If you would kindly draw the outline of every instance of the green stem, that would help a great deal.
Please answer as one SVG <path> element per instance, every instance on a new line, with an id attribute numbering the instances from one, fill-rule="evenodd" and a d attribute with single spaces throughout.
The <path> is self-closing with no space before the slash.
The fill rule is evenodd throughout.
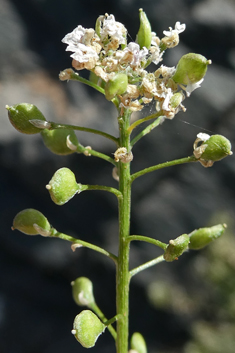
<path id="1" fill-rule="evenodd" d="M 95 134 L 100 135 L 114 142 L 115 142 L 116 145 L 119 146 L 119 139 L 111 135 L 99 130 L 83 127 L 78 126 L 74 125 L 62 124 L 58 124 L 53 122 L 49 122 L 51 125 L 50 130 L 57 129 L 72 129 L 74 130 L 87 132 Z"/>
<path id="2" fill-rule="evenodd" d="M 157 112 L 151 115 L 144 118 L 140 119 L 136 121 L 130 126 L 129 126 L 128 130 L 129 134 L 133 131 L 133 129 L 137 127 L 139 125 L 149 120 L 151 120 L 159 117 L 163 117 L 164 115 L 163 111 L 158 111 L 160 112 Z"/>
<path id="3" fill-rule="evenodd" d="M 148 173 L 161 169 L 172 166 L 188 163 L 192 162 L 196 162 L 198 161 L 195 157 L 194 155 L 187 157 L 171 161 L 160 164 L 146 168 L 140 171 L 133 174 L 132 174 L 131 178 L 131 182 L 132 182 L 137 178 Z"/>
<path id="4" fill-rule="evenodd" d="M 77 151 L 79 152 L 77 153 L 82 153 L 86 155 L 86 156 L 90 156 L 91 155 L 100 158 L 109 162 L 115 166 L 117 166 L 117 164 L 114 160 L 114 159 L 108 156 L 107 155 L 92 149 L 93 148 L 86 147 L 82 147 L 84 146 L 79 145 Z"/>
<path id="5" fill-rule="evenodd" d="M 116 279 L 116 299 L 117 313 L 120 317 L 117 322 L 117 338 L 116 343 L 117 353 L 128 353 L 128 338 L 129 316 L 129 245 L 129 241 L 127 239 L 129 235 L 130 229 L 131 186 L 130 179 L 130 163 L 122 163 L 120 160 L 119 165 L 119 189 L 123 196 L 123 197 L 119 199 L 119 249 Z M 130 124 L 130 112 L 126 110 L 123 116 L 119 118 L 120 142 L 120 146 L 126 148 L 128 153 L 130 150 L 130 139 L 128 131 L 127 131 Z"/>
<path id="6" fill-rule="evenodd" d="M 130 279 L 135 275 L 142 271 L 151 267 L 164 261 L 165 261 L 163 255 L 162 255 L 158 257 L 145 263 L 140 266 L 137 267 L 133 269 L 129 272 L 129 277 Z"/>
<path id="7" fill-rule="evenodd" d="M 80 76 L 78 73 L 74 72 L 70 74 L 70 80 L 78 81 L 83 83 L 93 88 L 103 94 L 105 94 L 105 93 L 104 89 L 92 82 Z"/>
<path id="8" fill-rule="evenodd" d="M 115 319 L 116 320 L 111 321 L 112 319 L 111 320 L 107 320 L 107 319 L 103 313 L 97 305 L 96 303 L 91 303 L 89 307 L 93 310 L 102 321 L 107 327 L 112 336 L 113 336 L 114 340 L 116 340 L 117 335 L 116 331 L 111 324 L 117 320 L 116 316 Z"/>
<path id="9" fill-rule="evenodd" d="M 66 234 L 59 232 L 54 228 L 53 228 L 50 236 L 52 237 L 56 237 L 73 243 L 73 245 L 75 245 L 77 244 L 84 247 L 89 248 L 106 256 L 113 260 L 115 263 L 116 265 L 117 261 L 117 257 L 113 254 L 112 253 L 105 250 L 104 249 L 97 246 L 88 242 L 78 239 L 72 237 Z M 76 249 L 76 246 L 75 247 Z"/>
<path id="10" fill-rule="evenodd" d="M 132 139 L 131 144 L 132 148 L 134 145 L 134 144 L 147 134 L 151 132 L 154 128 L 161 124 L 164 120 L 164 118 L 163 116 L 159 116 L 161 117 L 157 118 L 154 122 L 149 125 L 136 136 Z"/>
<path id="11" fill-rule="evenodd" d="M 159 247 L 164 250 L 167 248 L 168 244 L 166 244 L 160 241 L 149 237 L 138 235 L 132 235 L 128 237 L 127 236 L 127 241 L 131 242 L 132 241 L 142 241 L 147 242 L 154 245 Z"/>
<path id="12" fill-rule="evenodd" d="M 96 190 L 107 191 L 114 194 L 118 199 L 122 199 L 123 196 L 121 192 L 115 188 L 110 187 L 101 185 L 83 185 L 83 189 L 84 191 L 87 190 Z"/>

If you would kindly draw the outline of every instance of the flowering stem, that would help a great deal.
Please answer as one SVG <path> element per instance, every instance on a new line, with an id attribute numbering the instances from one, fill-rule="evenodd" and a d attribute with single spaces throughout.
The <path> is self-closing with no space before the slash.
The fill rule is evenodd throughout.
<path id="1" fill-rule="evenodd" d="M 165 260 L 163 256 L 164 255 L 160 255 L 160 256 L 143 264 L 142 265 L 137 267 L 133 269 L 129 272 L 129 277 L 130 279 L 135 275 L 142 271 L 151 267 L 164 261 L 166 261 Z"/>
<path id="2" fill-rule="evenodd" d="M 79 81 L 95 89 L 100 92 L 100 93 L 105 94 L 105 93 L 104 89 L 92 82 L 82 77 L 77 73 L 73 71 L 70 75 L 70 80 Z"/>
<path id="3" fill-rule="evenodd" d="M 88 190 L 96 190 L 107 191 L 114 194 L 119 200 L 123 198 L 123 196 L 121 192 L 115 188 L 110 187 L 101 185 L 83 185 L 83 191 Z"/>
<path id="4" fill-rule="evenodd" d="M 164 250 L 165 250 L 168 245 L 169 244 L 162 243 L 162 242 L 155 239 L 144 236 L 138 235 L 132 235 L 128 237 L 127 236 L 127 241 L 131 242 L 132 241 L 142 241 L 147 242 L 154 245 L 159 247 Z"/>
<path id="5" fill-rule="evenodd" d="M 114 159 L 108 156 L 107 155 L 97 151 L 89 147 L 84 147 L 81 145 L 79 145 L 77 151 L 79 152 L 77 153 L 82 153 L 87 156 L 91 156 L 90 155 L 100 158 L 109 162 L 115 166 L 117 166 L 117 162 L 114 161 Z"/>
<path id="6" fill-rule="evenodd" d="M 164 120 L 164 116 L 161 116 L 157 118 L 154 122 L 149 125 L 136 136 L 132 139 L 131 144 L 132 148 L 134 145 L 137 141 L 138 141 L 144 136 L 149 133 L 156 127 L 161 124 Z"/>
<path id="7" fill-rule="evenodd" d="M 168 167 L 178 165 L 192 162 L 196 162 L 198 161 L 195 157 L 194 155 L 187 157 L 171 161 L 156 165 L 146 168 L 140 171 L 133 174 L 132 174 L 131 178 L 131 182 L 132 182 L 137 178 L 150 172 L 151 172 Z"/>
<path id="8" fill-rule="evenodd" d="M 112 253 L 105 250 L 104 249 L 97 246 L 88 242 L 78 239 L 75 238 L 63 233 L 59 232 L 54 228 L 53 228 L 50 236 L 52 237 L 56 237 L 73 243 L 72 246 L 72 250 L 76 250 L 76 245 L 78 245 L 77 247 L 79 247 L 79 245 L 88 248 L 89 248 L 97 252 L 101 253 L 106 256 L 113 260 L 115 263 L 116 265 L 117 261 L 117 257 L 113 254 Z"/>
<path id="9" fill-rule="evenodd" d="M 87 132 L 95 134 L 100 135 L 114 142 L 115 142 L 116 145 L 119 146 L 119 139 L 111 135 L 99 130 L 83 127 L 73 125 L 63 124 L 58 124 L 53 122 L 49 122 L 51 125 L 50 130 L 57 129 L 72 129 L 74 130 Z"/>
<path id="10" fill-rule="evenodd" d="M 162 110 L 158 112 L 141 119 L 140 119 L 136 121 L 128 128 L 128 132 L 131 133 L 135 127 L 136 128 L 139 125 L 149 120 L 150 120 L 160 117 L 160 116 L 163 117 L 164 115 L 163 111 Z"/>
<path id="11" fill-rule="evenodd" d="M 130 228 L 130 210 L 131 204 L 130 200 L 131 194 L 130 171 L 130 162 L 123 164 L 120 160 L 119 165 L 119 189 L 123 197 L 119 199 L 119 246 L 118 261 L 116 279 L 116 299 L 117 313 L 120 317 L 117 322 L 117 336 L 116 345 L 117 353 L 128 353 L 128 338 L 129 316 L 129 241 L 126 240 L 129 236 Z M 130 150 L 130 137 L 128 132 L 128 128 L 130 125 L 130 111 L 125 110 L 123 116 L 119 117 L 120 145 L 121 146 L 126 148 L 128 153 Z"/>

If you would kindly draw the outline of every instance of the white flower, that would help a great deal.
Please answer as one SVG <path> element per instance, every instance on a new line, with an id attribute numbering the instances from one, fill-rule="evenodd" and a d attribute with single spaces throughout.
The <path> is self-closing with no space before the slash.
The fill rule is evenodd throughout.
<path id="1" fill-rule="evenodd" d="M 140 51 L 140 48 L 138 44 L 134 42 L 130 42 L 127 47 L 123 50 L 123 57 L 130 55 L 131 55 L 132 60 L 131 58 L 130 64 L 132 67 L 136 67 L 140 66 L 141 61 L 143 61 L 146 57 L 148 53 L 148 51 L 146 47 L 143 47 Z"/>
<path id="2" fill-rule="evenodd" d="M 113 39 L 118 40 L 118 43 L 121 44 L 125 44 L 125 38 L 127 31 L 123 24 L 119 22 L 115 21 L 115 19 L 114 15 L 110 14 L 112 15 L 106 15 L 108 16 L 104 19 L 102 28 L 100 33 L 101 37 L 102 42 L 103 41 L 110 37 Z"/>
<path id="3" fill-rule="evenodd" d="M 204 142 L 208 140 L 210 137 L 210 135 L 205 133 L 198 133 L 197 136 L 197 138 Z"/>
<path id="4" fill-rule="evenodd" d="M 163 34 L 168 37 L 171 37 L 175 35 L 175 34 L 179 34 L 183 32 L 185 30 L 186 26 L 185 24 L 180 24 L 180 22 L 176 22 L 175 27 L 175 29 L 173 29 L 170 27 L 169 26 L 169 31 L 163 31 Z"/>
<path id="5" fill-rule="evenodd" d="M 201 83 L 203 82 L 204 78 L 201 79 L 201 80 L 195 83 L 189 84 L 187 85 L 185 89 L 187 97 L 189 97 L 192 92 L 196 89 L 200 87 L 201 87 Z"/>
<path id="6" fill-rule="evenodd" d="M 162 110 L 168 111 L 172 111 L 171 110 L 169 107 L 170 100 L 173 95 L 171 88 L 168 88 L 166 93 L 164 101 L 162 105 Z"/>
<path id="7" fill-rule="evenodd" d="M 98 56 L 96 52 L 93 48 L 80 43 L 79 43 L 76 50 L 71 56 L 74 59 L 80 63 L 83 63 L 91 61 L 94 57 L 95 60 L 98 60 Z"/>

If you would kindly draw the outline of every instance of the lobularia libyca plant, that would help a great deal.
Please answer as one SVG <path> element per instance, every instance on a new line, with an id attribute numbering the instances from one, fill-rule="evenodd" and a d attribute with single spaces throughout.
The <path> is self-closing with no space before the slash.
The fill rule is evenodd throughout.
<path id="1" fill-rule="evenodd" d="M 47 219 L 38 210 L 28 209 L 17 214 L 13 223 L 13 228 L 30 235 L 40 234 L 44 236 L 57 237 L 71 242 L 73 251 L 82 246 L 98 252 L 110 258 L 116 266 L 116 315 L 108 320 L 95 302 L 92 283 L 87 277 L 80 277 L 72 282 L 73 297 L 76 303 L 89 309 L 81 311 L 75 318 L 72 332 L 75 337 L 84 347 L 89 348 L 94 346 L 99 335 L 107 328 L 114 339 L 118 353 L 127 353 L 129 348 L 129 285 L 132 277 L 142 271 L 163 261 L 172 262 L 180 257 L 188 249 L 201 249 L 223 233 L 227 225 L 218 225 L 195 230 L 188 234 L 178 235 L 167 244 L 146 236 L 130 234 L 131 187 L 134 180 L 148 173 L 164 168 L 186 163 L 199 162 L 205 167 L 210 167 L 216 162 L 232 154 L 230 142 L 224 136 L 199 133 L 193 145 L 192 155 L 149 167 L 132 174 L 130 168 L 133 157 L 133 147 L 139 140 L 163 123 L 165 119 L 173 119 L 178 112 L 186 110 L 182 103 L 197 88 L 202 84 L 207 68 L 211 61 L 199 54 L 192 53 L 184 54 L 174 68 L 160 65 L 165 51 L 179 44 L 179 35 L 186 29 L 186 25 L 176 21 L 175 27 L 163 32 L 162 39 L 152 32 L 151 25 L 145 13 L 140 9 L 140 25 L 135 42 L 127 42 L 127 30 L 123 24 L 116 21 L 114 16 L 106 14 L 98 17 L 94 29 L 86 29 L 80 25 L 61 40 L 67 45 L 66 51 L 72 52 L 72 65 L 75 70 L 80 71 L 85 69 L 90 72 L 90 80 L 81 77 L 79 73 L 70 68 L 63 70 L 59 76 L 60 80 L 72 80 L 79 81 L 94 88 L 116 107 L 119 136 L 117 137 L 99 130 L 78 126 L 73 126 L 47 121 L 37 107 L 27 103 L 17 104 L 11 107 L 6 106 L 10 121 L 16 129 L 25 134 L 41 133 L 45 146 L 54 153 L 64 155 L 72 153 L 82 153 L 86 156 L 94 156 L 105 160 L 113 166 L 112 176 L 118 181 L 118 188 L 100 185 L 84 185 L 77 183 L 74 173 L 66 167 L 56 171 L 46 187 L 50 194 L 52 201 L 61 206 L 83 190 L 104 190 L 112 193 L 117 197 L 119 212 L 119 247 L 116 255 L 107 250 L 90 243 L 59 232 L 49 224 Z M 130 270 L 129 265 L 130 241 L 143 241 L 163 249 L 162 255 Z M 107 138 L 114 143 L 113 155 L 109 156 L 94 149 L 90 146 L 83 147 L 73 131 L 84 131 Z M 131 352 L 146 353 L 147 349 L 143 336 L 137 332 L 132 334 L 130 341 Z M 132 112 L 140 111 L 151 102 L 155 102 L 155 111 L 149 116 L 131 122 Z M 151 72 L 147 69 L 152 62 L 157 68 Z M 139 125 L 139 131 L 132 139 L 132 132 Z M 141 125 L 149 121 L 149 125 L 141 130 Z"/>

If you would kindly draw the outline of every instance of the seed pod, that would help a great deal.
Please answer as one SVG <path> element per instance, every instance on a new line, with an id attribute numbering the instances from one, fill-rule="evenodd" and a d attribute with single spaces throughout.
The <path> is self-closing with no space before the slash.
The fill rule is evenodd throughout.
<path id="1" fill-rule="evenodd" d="M 46 121 L 45 117 L 44 116 L 41 112 L 35 105 L 27 103 L 20 103 L 22 104 L 17 104 L 10 107 L 6 106 L 7 111 L 8 109 L 8 116 L 11 123 L 15 128 L 17 130 L 22 133 L 29 134 L 34 134 L 38 133 L 42 131 L 41 129 L 34 126 L 30 123 L 30 120 L 37 120 Z"/>
<path id="2" fill-rule="evenodd" d="M 142 8 L 140 10 L 139 8 L 140 25 L 139 30 L 137 36 L 137 42 L 142 50 L 143 47 L 145 47 L 148 49 L 150 48 L 151 44 L 152 36 L 151 25 L 145 13 Z"/>
<path id="3" fill-rule="evenodd" d="M 173 240 L 170 240 L 168 245 L 163 256 L 164 256 L 165 261 L 170 262 L 171 262 L 178 259 L 179 256 L 183 254 L 183 252 L 187 250 L 188 248 L 189 240 L 189 236 L 188 234 L 184 234 L 180 236 Z"/>
<path id="4" fill-rule="evenodd" d="M 67 140 L 68 135 L 71 142 L 74 146 L 78 146 L 78 140 L 76 135 L 74 131 L 70 129 L 58 129 L 52 130 L 44 129 L 41 133 L 42 138 L 45 145 L 50 151 L 58 155 L 68 155 L 73 153 L 76 151 L 69 149 L 66 142 Z"/>
<path id="5" fill-rule="evenodd" d="M 196 250 L 200 249 L 204 247 L 214 240 L 220 237 L 224 232 L 226 228 L 226 224 L 220 224 L 211 227 L 203 228 L 198 229 L 189 234 L 190 243 L 189 244 L 189 249 Z"/>
<path id="6" fill-rule="evenodd" d="M 173 95 L 170 100 L 170 106 L 175 109 L 176 108 L 180 105 L 184 97 L 185 96 L 181 93 L 183 92 L 178 92 L 174 94 Z"/>
<path id="7" fill-rule="evenodd" d="M 55 204 L 60 205 L 62 205 L 69 201 L 75 194 L 80 192 L 84 189 L 83 188 L 81 184 L 77 184 L 74 173 L 69 169 L 67 168 L 60 168 L 60 169 L 56 171 L 49 183 L 46 187 L 49 191 L 51 198 Z"/>
<path id="8" fill-rule="evenodd" d="M 84 347 L 86 348 L 90 348 L 94 346 L 98 338 L 104 331 L 106 327 L 100 320 L 92 311 L 88 310 L 83 310 L 81 313 L 76 316 L 73 324 L 73 328 L 72 333 L 80 344 Z"/>
<path id="9" fill-rule="evenodd" d="M 122 73 L 118 73 L 111 79 L 106 83 L 105 88 L 105 96 L 108 101 L 112 100 L 115 96 L 120 95 L 126 92 L 128 83 L 128 79 L 127 75 Z"/>
<path id="10" fill-rule="evenodd" d="M 42 230 L 46 232 L 50 232 L 51 227 L 50 224 L 45 216 L 40 212 L 34 209 L 25 209 L 18 213 L 15 217 L 13 221 L 13 223 L 12 230 L 16 229 L 28 235 L 35 235 L 40 234 L 36 228 L 33 226 L 35 225 L 39 226 Z"/>
<path id="11" fill-rule="evenodd" d="M 131 348 L 139 353 L 147 353 L 147 348 L 146 343 L 143 336 L 138 332 L 136 332 L 132 335 L 130 343 L 131 347 Z"/>
<path id="12" fill-rule="evenodd" d="M 211 61 L 206 59 L 205 57 L 199 54 L 192 53 L 188 53 L 188 54 L 182 56 L 177 65 L 175 74 L 173 75 L 172 79 L 177 83 L 186 85 L 191 84 L 197 83 L 198 82 L 205 76 L 207 69 L 208 64 L 211 64 Z"/>
<path id="13" fill-rule="evenodd" d="M 231 144 L 229 140 L 223 136 L 221 135 L 211 135 L 209 139 L 205 141 L 206 142 L 200 146 L 207 145 L 206 149 L 205 150 L 202 154 L 200 158 L 207 160 L 218 161 L 226 157 L 227 156 L 232 154 L 231 149 Z"/>
<path id="14" fill-rule="evenodd" d="M 72 287 L 72 292 L 73 298 L 77 305 L 82 306 L 86 306 L 91 307 L 89 306 L 95 302 L 95 300 L 93 294 L 93 285 L 91 281 L 88 278 L 84 277 L 80 277 L 71 283 Z"/>

